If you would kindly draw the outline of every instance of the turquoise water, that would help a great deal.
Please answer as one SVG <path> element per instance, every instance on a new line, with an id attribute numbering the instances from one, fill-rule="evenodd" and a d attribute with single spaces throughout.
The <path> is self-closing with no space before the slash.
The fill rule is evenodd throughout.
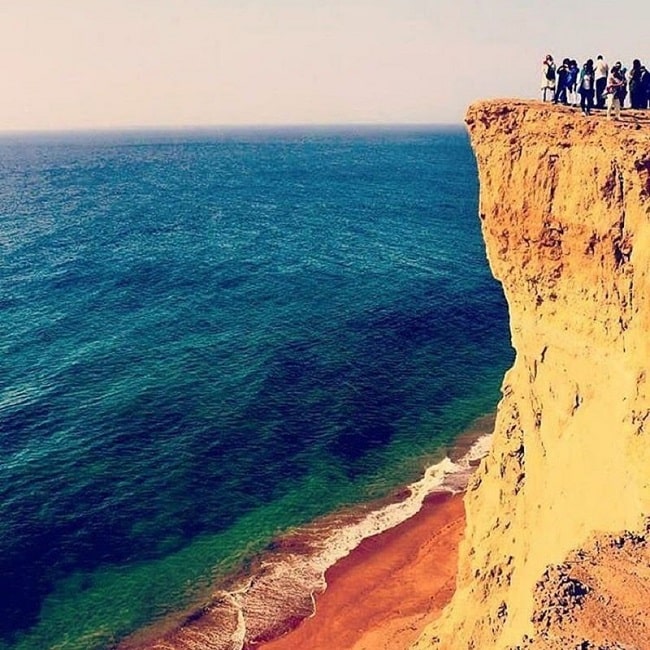
<path id="1" fill-rule="evenodd" d="M 512 359 L 502 290 L 489 275 L 478 225 L 476 166 L 463 129 L 304 129 L 0 137 L 0 329 L 0 440 L 3 452 L 0 480 L 0 637 L 8 648 L 104 648 L 138 627 L 194 600 L 217 577 L 263 549 L 279 532 L 346 505 L 376 498 L 417 477 L 474 418 L 495 408 L 501 376 Z"/>

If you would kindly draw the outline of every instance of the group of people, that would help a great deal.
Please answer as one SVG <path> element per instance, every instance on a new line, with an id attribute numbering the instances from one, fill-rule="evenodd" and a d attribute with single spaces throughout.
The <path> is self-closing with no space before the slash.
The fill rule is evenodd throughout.
<path id="1" fill-rule="evenodd" d="M 575 60 L 565 58 L 559 66 L 555 64 L 553 58 L 550 54 L 545 57 L 542 66 L 542 100 L 557 103 L 581 107 L 583 114 L 590 115 L 594 108 L 607 109 L 607 117 L 618 119 L 627 97 L 629 97 L 630 107 L 634 109 L 646 109 L 650 107 L 650 73 L 641 63 L 639 59 L 635 59 L 629 71 L 618 61 L 610 67 L 602 55 L 598 55 L 595 63 L 589 58 L 580 68 Z"/>

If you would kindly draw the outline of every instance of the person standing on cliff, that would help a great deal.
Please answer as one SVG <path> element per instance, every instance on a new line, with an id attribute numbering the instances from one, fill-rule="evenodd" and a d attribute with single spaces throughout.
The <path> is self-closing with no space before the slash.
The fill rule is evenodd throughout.
<path id="1" fill-rule="evenodd" d="M 550 54 L 547 54 L 542 65 L 542 84 L 541 86 L 543 101 L 547 101 L 547 96 L 550 90 L 550 96 L 548 102 L 554 98 L 555 89 L 556 67 L 553 58 Z"/>
<path id="2" fill-rule="evenodd" d="M 561 66 L 557 68 L 556 75 L 556 89 L 553 103 L 557 103 L 561 102 L 562 104 L 567 105 L 567 94 L 569 78 L 570 73 L 569 69 L 570 59 L 565 58 Z"/>
<path id="3" fill-rule="evenodd" d="M 626 67 L 622 67 L 620 71 L 620 75 L 622 79 L 623 83 L 621 88 L 619 92 L 619 99 L 621 108 L 624 108 L 626 98 L 628 94 L 628 86 L 627 82 L 628 76 L 628 72 Z"/>
<path id="4" fill-rule="evenodd" d="M 636 109 L 645 108 L 645 90 L 642 84 L 642 67 L 639 59 L 634 59 L 631 70 L 628 75 L 630 100 L 631 108 Z"/>
<path id="5" fill-rule="evenodd" d="M 567 82 L 568 86 L 568 102 L 572 107 L 577 107 L 578 103 L 578 84 L 580 72 L 577 61 L 571 60 L 569 64 L 569 73 Z"/>
<path id="6" fill-rule="evenodd" d="M 606 88 L 607 92 L 607 118 L 612 120 L 612 111 L 615 115 L 613 116 L 616 120 L 620 119 L 621 103 L 621 98 L 625 89 L 625 79 L 621 67 L 621 63 L 617 62 L 612 68 L 609 75 Z"/>
<path id="7" fill-rule="evenodd" d="M 641 66 L 641 84 L 643 91 L 642 100 L 642 104 L 641 108 L 646 109 L 650 107 L 650 72 L 644 67 L 646 66 Z"/>
<path id="8" fill-rule="evenodd" d="M 592 59 L 588 59 L 582 67 L 578 80 L 578 91 L 581 97 L 581 108 L 584 115 L 590 115 L 594 103 L 595 81 L 595 73 Z"/>
<path id="9" fill-rule="evenodd" d="M 605 95 L 609 70 L 608 64 L 604 61 L 603 56 L 599 54 L 595 66 L 595 83 L 596 105 L 600 109 L 604 108 L 606 99 Z"/>

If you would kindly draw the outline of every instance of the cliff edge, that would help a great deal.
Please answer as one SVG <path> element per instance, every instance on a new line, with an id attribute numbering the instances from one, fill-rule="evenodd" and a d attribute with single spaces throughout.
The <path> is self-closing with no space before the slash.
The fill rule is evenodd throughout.
<path id="1" fill-rule="evenodd" d="M 535 102 L 497 100 L 471 105 L 466 119 L 478 164 L 480 184 L 480 216 L 491 271 L 502 284 L 509 305 L 511 335 L 517 358 L 504 379 L 492 450 L 479 469 L 466 495 L 467 528 L 460 552 L 457 592 L 442 618 L 424 633 L 415 647 L 444 649 L 567 648 L 650 648 L 650 531 L 646 524 L 650 503 L 650 118 L 630 111 L 622 122 L 609 122 L 602 116 L 587 118 L 568 109 Z"/>

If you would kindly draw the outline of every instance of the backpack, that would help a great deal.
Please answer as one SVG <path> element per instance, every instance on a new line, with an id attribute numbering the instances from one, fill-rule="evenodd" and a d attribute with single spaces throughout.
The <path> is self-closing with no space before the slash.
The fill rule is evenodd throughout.
<path id="1" fill-rule="evenodd" d="M 550 64 L 546 64 L 546 71 L 545 75 L 547 80 L 551 80 L 551 81 L 555 79 L 555 71 L 554 67 Z"/>

